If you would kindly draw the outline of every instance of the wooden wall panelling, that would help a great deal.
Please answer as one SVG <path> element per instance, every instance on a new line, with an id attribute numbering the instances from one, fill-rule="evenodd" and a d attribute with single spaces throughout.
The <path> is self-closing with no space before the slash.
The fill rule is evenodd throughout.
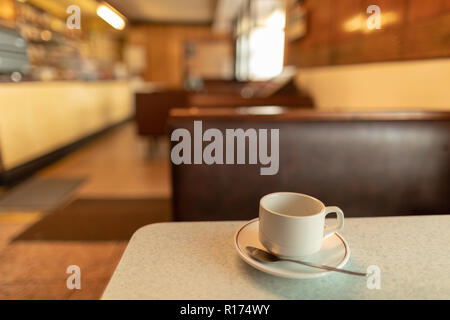
<path id="1" fill-rule="evenodd" d="M 144 46 L 147 51 L 147 67 L 143 75 L 144 79 L 148 81 L 162 82 L 174 87 L 182 87 L 185 67 L 184 54 L 184 46 L 186 41 L 191 40 L 226 39 L 230 36 L 226 34 L 215 34 L 209 25 L 183 25 L 161 24 L 149 24 L 147 25 L 138 25 L 132 26 L 127 36 L 127 42 L 131 44 L 136 44 Z"/>
<path id="2" fill-rule="evenodd" d="M 416 59 L 442 57 L 450 57 L 450 10 L 448 14 L 437 16 L 431 20 L 426 19 L 415 22 L 408 23 L 408 32 L 405 32 L 403 41 L 402 52 L 402 59 Z"/>
<path id="3" fill-rule="evenodd" d="M 446 57 L 450 56 L 450 0 L 433 0 L 429 1 L 411 0 L 359 0 L 321 1 L 305 0 L 304 5 L 307 12 L 308 34 L 303 38 L 286 44 L 286 64 L 303 67 L 389 61 Z M 366 21 L 369 16 L 366 12 L 368 6 L 373 4 L 378 5 L 381 9 L 382 30 L 367 30 Z"/>
<path id="4" fill-rule="evenodd" d="M 332 16 L 331 9 L 331 0 L 326 0 L 322 1 L 305 1 L 304 4 L 307 15 L 306 19 L 307 23 L 307 33 L 303 38 L 292 41 L 287 40 L 285 47 L 285 65 L 300 65 L 304 64 L 308 65 L 321 64 L 328 64 L 329 56 L 329 51 L 327 45 L 331 39 L 331 30 L 329 23 Z M 325 51 L 321 49 L 325 47 Z"/>
<path id="5" fill-rule="evenodd" d="M 407 7 L 407 19 L 409 23 L 419 22 L 418 21 L 435 17 L 439 15 L 445 8 L 446 4 L 450 3 L 448 0 L 429 0 L 425 1 L 421 0 L 409 0 Z"/>

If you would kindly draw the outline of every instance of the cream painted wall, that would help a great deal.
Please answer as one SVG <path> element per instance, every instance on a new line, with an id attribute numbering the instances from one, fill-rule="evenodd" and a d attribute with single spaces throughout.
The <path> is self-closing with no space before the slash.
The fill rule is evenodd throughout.
<path id="1" fill-rule="evenodd" d="M 312 95 L 319 109 L 425 109 L 450 110 L 450 58 L 399 62 L 390 62 L 340 66 L 307 68 L 299 69 L 297 77 L 297 84 Z"/>
<path id="2" fill-rule="evenodd" d="M 16 84 L 0 84 L 0 153 L 4 170 L 13 168 L 37 157 L 45 154 L 129 117 L 132 113 L 132 90 L 127 82 L 97 82 L 93 83 L 73 82 L 31 82 Z"/>

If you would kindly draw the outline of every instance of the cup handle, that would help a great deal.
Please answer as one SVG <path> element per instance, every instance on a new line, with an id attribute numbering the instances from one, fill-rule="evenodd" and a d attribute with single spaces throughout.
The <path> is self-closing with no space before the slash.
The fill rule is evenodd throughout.
<path id="1" fill-rule="evenodd" d="M 343 229 L 344 225 L 344 216 L 343 211 L 339 208 L 335 206 L 330 206 L 325 208 L 325 217 L 330 213 L 336 213 L 337 215 L 337 222 L 335 225 L 331 226 L 327 226 L 324 231 L 324 238 L 326 238 L 330 236 L 336 232 Z"/>

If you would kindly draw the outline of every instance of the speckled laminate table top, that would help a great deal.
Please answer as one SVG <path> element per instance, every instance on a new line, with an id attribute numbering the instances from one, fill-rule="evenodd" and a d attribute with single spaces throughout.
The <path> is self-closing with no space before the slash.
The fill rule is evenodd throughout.
<path id="1" fill-rule="evenodd" d="M 332 273 L 322 278 L 297 280 L 281 278 L 266 274 L 253 268 L 240 259 L 233 245 L 234 232 L 245 222 L 188 222 L 153 224 L 142 228 L 135 233 L 128 246 L 101 299 L 322 299 L 450 299 L 450 215 L 432 215 L 426 216 L 381 217 L 371 218 L 346 218 L 344 231 L 340 233 L 345 237 L 351 249 L 351 257 L 345 268 L 364 271 L 370 265 L 378 265 L 381 271 L 381 289 L 368 289 L 365 278 L 350 276 L 338 273 Z"/>

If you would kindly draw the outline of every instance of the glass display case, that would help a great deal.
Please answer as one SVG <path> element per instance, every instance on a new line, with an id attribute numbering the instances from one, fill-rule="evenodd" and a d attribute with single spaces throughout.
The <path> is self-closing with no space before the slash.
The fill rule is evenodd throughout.
<path id="1" fill-rule="evenodd" d="M 11 81 L 11 73 L 16 72 L 16 80 L 48 81 L 69 80 L 110 80 L 115 79 L 115 70 L 116 64 L 120 58 L 120 47 L 118 37 L 111 37 L 109 33 L 94 27 L 90 21 L 86 20 L 83 29 L 72 29 L 67 27 L 64 15 L 56 15 L 44 7 L 38 6 L 33 3 L 13 0 L 2 0 L 0 6 L 0 61 L 1 80 Z M 97 17 L 86 17 L 86 19 L 99 19 Z M 8 69 L 4 65 L 8 63 Z M 100 56 L 99 52 L 104 52 Z"/>

